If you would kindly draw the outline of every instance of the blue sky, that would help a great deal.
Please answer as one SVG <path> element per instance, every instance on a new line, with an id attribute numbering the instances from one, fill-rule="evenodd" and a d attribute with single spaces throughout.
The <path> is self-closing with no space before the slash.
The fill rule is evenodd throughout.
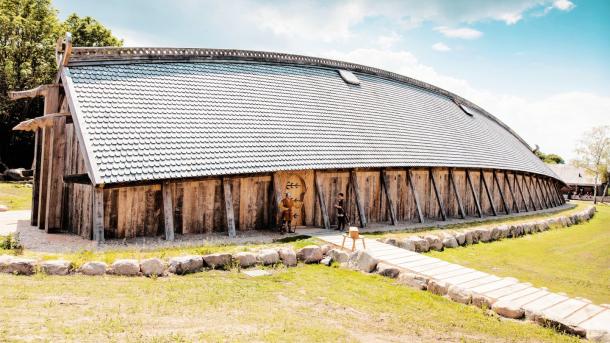
<path id="1" fill-rule="evenodd" d="M 209 47 L 266 50 L 330 57 L 380 67 L 423 80 L 455 92 L 482 106 L 508 124 L 532 145 L 538 144 L 544 152 L 556 152 L 568 158 L 574 157 L 573 151 L 576 140 L 589 126 L 610 125 L 610 0 L 503 0 L 355 1 L 264 1 L 244 0 L 230 1 L 162 0 L 133 1 L 55 0 L 54 4 L 62 18 L 73 12 L 82 16 L 90 14 L 108 27 L 129 46 Z"/>

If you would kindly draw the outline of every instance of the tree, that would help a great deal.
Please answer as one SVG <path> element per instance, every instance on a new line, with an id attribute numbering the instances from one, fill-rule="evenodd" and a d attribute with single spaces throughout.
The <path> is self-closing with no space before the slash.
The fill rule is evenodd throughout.
<path id="1" fill-rule="evenodd" d="M 57 40 L 68 30 L 73 30 L 73 45 L 78 46 L 95 46 L 122 45 L 122 41 L 113 36 L 107 28 L 91 17 L 80 18 L 75 14 L 70 15 L 64 23 L 59 22 L 56 11 L 51 5 L 51 0 L 0 0 L 0 166 L 3 162 L 10 166 L 26 166 L 30 163 L 33 150 L 33 141 L 31 133 L 16 132 L 11 129 L 21 121 L 42 115 L 43 109 L 43 102 L 41 98 L 15 101 L 8 99 L 8 91 L 29 89 L 42 84 L 51 83 L 57 71 L 54 48 Z"/>
<path id="2" fill-rule="evenodd" d="M 576 151 L 578 158 L 575 162 L 576 165 L 585 169 L 594 176 L 595 183 L 594 192 L 594 203 L 596 203 L 597 189 L 597 184 L 600 179 L 600 176 L 607 177 L 608 172 L 608 168 L 610 164 L 610 126 L 603 126 L 595 127 L 584 133 L 577 146 Z"/>
<path id="3" fill-rule="evenodd" d="M 546 154 L 538 150 L 533 151 L 536 155 L 538 157 L 544 162 L 550 164 L 564 164 L 565 160 L 563 158 L 556 154 L 550 153 L 552 154 Z"/>
<path id="4" fill-rule="evenodd" d="M 113 36 L 111 31 L 105 27 L 99 22 L 92 17 L 88 16 L 81 18 L 77 14 L 73 13 L 65 20 L 62 26 L 64 32 L 70 32 L 72 35 L 72 41 L 74 46 L 123 46 L 123 41 Z"/>

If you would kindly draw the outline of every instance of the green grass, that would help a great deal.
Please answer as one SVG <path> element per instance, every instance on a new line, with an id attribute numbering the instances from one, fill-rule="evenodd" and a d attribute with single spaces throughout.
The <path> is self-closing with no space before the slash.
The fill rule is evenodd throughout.
<path id="1" fill-rule="evenodd" d="M 563 215 L 568 215 L 585 209 L 591 203 L 581 202 L 573 202 L 576 206 L 573 208 L 550 213 L 533 214 L 517 217 L 502 217 L 495 219 L 484 220 L 484 221 L 473 223 L 463 223 L 444 226 L 443 228 L 434 227 L 430 228 L 425 228 L 417 230 L 411 230 L 388 232 L 382 232 L 370 234 L 366 234 L 367 237 L 374 238 L 383 238 L 390 237 L 403 238 L 407 237 L 438 233 L 446 230 L 457 231 L 482 227 L 488 227 L 491 225 L 499 225 L 533 221 Z"/>
<path id="2" fill-rule="evenodd" d="M 31 187 L 21 183 L 9 182 L 0 182 L 0 205 L 4 205 L 8 206 L 9 210 L 26 210 L 31 208 L 32 188 Z"/>
<path id="3" fill-rule="evenodd" d="M 566 293 L 572 296 L 586 297 L 596 303 L 610 303 L 610 207 L 606 204 L 597 205 L 597 212 L 590 222 L 566 228 L 560 228 L 515 239 L 510 239 L 484 244 L 480 244 L 444 250 L 444 252 L 431 252 L 430 255 L 441 259 L 500 276 L 513 276 L 524 282 L 529 282 L 539 287 L 547 287 L 553 291 Z"/>
<path id="4" fill-rule="evenodd" d="M 538 342 L 577 342 L 576 338 L 528 323 L 502 320 L 475 307 L 458 304 L 433 294 L 396 284 L 394 280 L 347 270 L 316 265 L 300 266 L 296 268 L 277 269 L 271 277 L 249 278 L 235 271 L 217 271 L 163 278 L 92 277 L 80 276 L 52 277 L 39 274 L 32 277 L 0 275 L 0 341 L 133 341 L 161 342 L 220 341 L 262 341 L 277 342 L 292 341 L 315 342 L 423 341 Z"/>

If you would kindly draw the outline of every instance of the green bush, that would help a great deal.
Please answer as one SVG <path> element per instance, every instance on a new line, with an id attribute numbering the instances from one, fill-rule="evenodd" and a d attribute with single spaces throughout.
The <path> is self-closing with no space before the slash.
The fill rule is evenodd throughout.
<path id="1" fill-rule="evenodd" d="M 4 236 L 0 236 L 0 249 L 5 250 L 17 251 L 21 251 L 22 249 L 18 236 L 13 234 L 11 234 Z"/>

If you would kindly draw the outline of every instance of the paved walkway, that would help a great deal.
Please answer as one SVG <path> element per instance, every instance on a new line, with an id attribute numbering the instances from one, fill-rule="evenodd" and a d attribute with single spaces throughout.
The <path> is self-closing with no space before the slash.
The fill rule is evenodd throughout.
<path id="1" fill-rule="evenodd" d="M 29 223 L 31 210 L 23 210 L 21 211 L 12 211 L 0 212 L 0 235 L 7 235 L 16 232 L 18 227 L 19 221 L 28 221 Z"/>
<path id="2" fill-rule="evenodd" d="M 559 293 L 553 293 L 543 288 L 537 288 L 528 283 L 522 283 L 513 278 L 503 278 L 468 268 L 370 239 L 365 239 L 367 252 L 381 262 L 385 262 L 405 271 L 418 274 L 430 280 L 435 287 L 436 292 L 444 295 L 448 292 L 449 297 L 459 302 L 476 303 L 478 299 L 493 305 L 492 309 L 502 315 L 515 318 L 525 316 L 536 321 L 554 324 L 573 333 L 610 342 L 610 311 L 608 307 L 595 305 L 584 299 L 568 297 Z M 320 233 L 315 237 L 340 247 L 344 237 L 335 233 Z M 351 247 L 351 242 L 349 238 L 345 245 Z M 362 248 L 362 243 L 358 242 L 357 248 Z"/>

